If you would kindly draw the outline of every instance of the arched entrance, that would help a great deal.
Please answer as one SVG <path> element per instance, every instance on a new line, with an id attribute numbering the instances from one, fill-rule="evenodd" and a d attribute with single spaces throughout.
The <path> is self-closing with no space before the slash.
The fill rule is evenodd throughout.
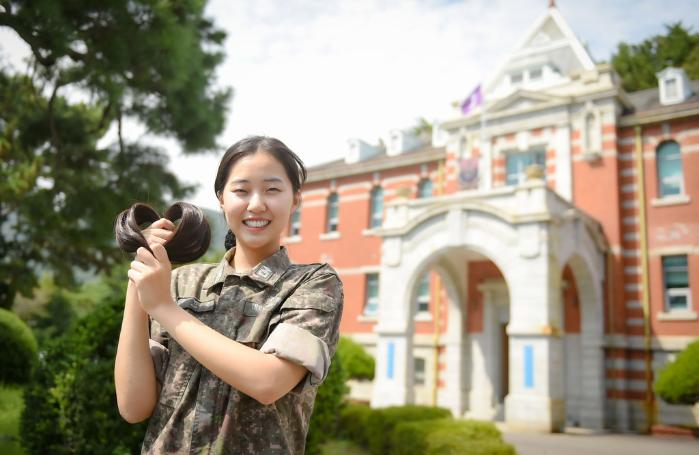
<path id="1" fill-rule="evenodd" d="M 492 194 L 460 194 L 439 198 L 394 202 L 388 205 L 384 227 L 376 231 L 383 237 L 378 322 L 375 328 L 378 337 L 376 372 L 371 404 L 376 407 L 413 403 L 413 305 L 414 291 L 424 271 L 431 267 L 439 267 L 448 294 L 448 322 L 443 341 L 444 357 L 443 387 L 439 394 L 438 404 L 450 408 L 455 415 L 462 416 L 469 412 L 490 413 L 492 419 L 503 415 L 509 425 L 556 432 L 564 427 L 566 410 L 565 401 L 563 308 L 561 304 L 562 268 L 572 257 L 570 267 L 577 280 L 581 276 L 593 290 L 590 295 L 593 307 L 601 307 L 601 276 L 591 271 L 603 263 L 604 244 L 598 225 L 547 189 L 543 182 L 533 181 L 516 188 L 500 189 Z M 468 331 L 469 318 L 474 315 L 464 310 L 468 300 L 466 271 L 475 258 L 491 262 L 501 274 L 500 282 L 483 282 L 480 292 L 488 295 L 487 316 L 481 338 Z M 486 358 L 488 351 L 497 354 L 479 366 L 473 350 L 480 345 L 482 359 Z M 589 356 L 588 365 L 596 369 L 595 375 L 603 373 L 596 356 Z M 601 420 L 581 410 L 588 422 Z M 488 394 L 479 378 L 491 388 Z M 596 326 L 590 333 L 601 330 L 601 323 Z"/>

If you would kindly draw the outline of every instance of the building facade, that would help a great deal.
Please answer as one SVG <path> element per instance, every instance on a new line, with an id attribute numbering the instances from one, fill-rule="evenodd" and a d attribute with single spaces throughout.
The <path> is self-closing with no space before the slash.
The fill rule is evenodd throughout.
<path id="1" fill-rule="evenodd" d="M 392 130 L 384 148 L 351 139 L 345 158 L 310 168 L 300 210 L 294 216 L 284 241 L 295 262 L 327 261 L 339 272 L 345 287 L 345 308 L 340 332 L 364 345 L 376 358 L 375 380 L 353 384 L 352 395 L 377 407 L 413 403 L 438 405 L 451 409 L 455 416 L 502 420 L 514 427 L 557 432 L 565 427 L 642 431 L 657 423 L 698 425 L 699 407 L 669 406 L 652 393 L 652 383 L 659 370 L 699 334 L 699 81 L 690 81 L 681 69 L 669 68 L 658 74 L 658 88 L 627 94 L 610 65 L 595 63 L 554 6 L 539 18 L 501 67 L 454 118 L 443 120 L 427 135 L 407 130 Z"/>

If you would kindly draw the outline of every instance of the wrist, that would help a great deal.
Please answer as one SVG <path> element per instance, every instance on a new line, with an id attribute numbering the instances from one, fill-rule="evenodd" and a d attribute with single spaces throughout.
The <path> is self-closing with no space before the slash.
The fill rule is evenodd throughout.
<path id="1" fill-rule="evenodd" d="M 166 299 L 153 306 L 148 312 L 152 317 L 160 322 L 162 318 L 163 320 L 166 316 L 179 308 L 178 306 L 172 298 L 169 299 Z"/>

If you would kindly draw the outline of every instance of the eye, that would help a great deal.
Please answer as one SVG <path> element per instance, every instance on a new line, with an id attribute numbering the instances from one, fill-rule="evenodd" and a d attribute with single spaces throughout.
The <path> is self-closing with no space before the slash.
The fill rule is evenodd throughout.
<path id="1" fill-rule="evenodd" d="M 247 191 L 243 189 L 235 189 L 233 190 L 232 191 L 232 192 L 237 193 L 246 193 Z"/>
<path id="2" fill-rule="evenodd" d="M 269 191 L 275 190 L 276 191 L 282 191 L 278 188 L 274 187 L 270 188 L 269 187 Z"/>

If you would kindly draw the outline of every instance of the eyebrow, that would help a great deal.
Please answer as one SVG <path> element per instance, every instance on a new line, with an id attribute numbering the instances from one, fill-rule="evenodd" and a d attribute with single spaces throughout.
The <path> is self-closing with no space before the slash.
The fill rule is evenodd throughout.
<path id="1" fill-rule="evenodd" d="M 267 182 L 276 182 L 283 183 L 282 179 L 278 177 L 272 177 L 268 178 L 265 178 L 264 181 Z M 244 179 L 238 179 L 231 181 L 231 183 L 250 183 L 250 180 Z"/>

